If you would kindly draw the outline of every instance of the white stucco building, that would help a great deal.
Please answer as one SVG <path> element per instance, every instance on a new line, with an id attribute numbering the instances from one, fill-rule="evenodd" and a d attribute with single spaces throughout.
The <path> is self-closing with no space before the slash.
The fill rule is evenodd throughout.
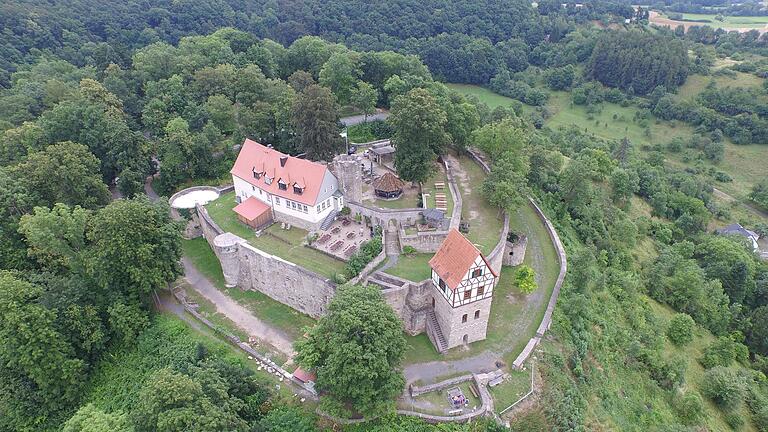
<path id="1" fill-rule="evenodd" d="M 336 178 L 325 165 L 287 155 L 246 138 L 231 171 L 237 202 L 242 204 L 234 208 L 244 222 L 257 221 L 260 226 L 265 224 L 267 212 L 271 213 L 271 219 L 291 224 L 309 230 L 317 230 L 326 222 L 332 221 L 334 216 L 345 204 Z"/>

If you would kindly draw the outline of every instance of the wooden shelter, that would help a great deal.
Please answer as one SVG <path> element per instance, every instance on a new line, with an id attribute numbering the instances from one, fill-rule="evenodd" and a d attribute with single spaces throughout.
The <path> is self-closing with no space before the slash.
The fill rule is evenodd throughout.
<path id="1" fill-rule="evenodd" d="M 379 197 L 388 199 L 397 198 L 402 194 L 405 182 L 390 172 L 387 172 L 374 180 L 372 184 L 373 184 L 375 194 Z"/>
<path id="2" fill-rule="evenodd" d="M 272 214 L 271 209 L 268 205 L 253 197 L 249 197 L 244 201 L 239 204 L 233 209 L 236 213 L 239 221 L 253 228 L 257 229 L 266 225 L 272 222 Z"/>

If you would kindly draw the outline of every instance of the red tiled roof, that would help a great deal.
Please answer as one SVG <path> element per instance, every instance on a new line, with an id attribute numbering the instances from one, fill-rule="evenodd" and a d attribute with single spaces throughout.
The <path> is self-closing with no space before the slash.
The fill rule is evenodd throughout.
<path id="1" fill-rule="evenodd" d="M 259 200 L 253 197 L 249 197 L 249 198 L 239 204 L 232 209 L 238 214 L 246 219 L 246 220 L 251 221 L 255 219 L 266 212 L 270 212 L 270 207 L 266 204 Z"/>
<path id="2" fill-rule="evenodd" d="M 327 167 L 318 163 L 289 156 L 246 138 L 230 173 L 251 184 L 274 195 L 305 204 L 315 206 Z M 302 195 L 294 193 L 293 184 L 304 188 Z M 287 186 L 287 190 L 280 190 L 277 182 L 282 179 Z M 265 183 L 264 174 L 273 179 L 270 185 Z M 285 165 L 281 167 L 280 158 L 286 157 Z M 262 174 L 259 179 L 254 178 L 254 172 Z"/>
<path id="3" fill-rule="evenodd" d="M 316 381 L 316 376 L 314 373 L 305 371 L 299 367 L 295 370 L 293 374 L 294 378 L 295 378 L 305 383 L 309 381 Z"/>
<path id="4" fill-rule="evenodd" d="M 446 284 L 451 290 L 455 290 L 474 263 L 477 257 L 481 256 L 494 276 L 497 276 L 485 258 L 477 248 L 456 229 L 451 229 L 439 249 L 429 261 L 429 265 Z"/>

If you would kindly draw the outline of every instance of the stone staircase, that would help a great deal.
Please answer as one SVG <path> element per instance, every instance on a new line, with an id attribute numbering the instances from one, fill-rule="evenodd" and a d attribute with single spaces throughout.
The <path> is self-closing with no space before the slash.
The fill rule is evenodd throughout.
<path id="1" fill-rule="evenodd" d="M 430 339 L 435 344 L 436 348 L 439 353 L 444 353 L 447 349 L 447 342 L 435 315 L 434 310 L 430 310 L 428 313 L 426 318 L 427 334 Z"/>
<path id="2" fill-rule="evenodd" d="M 327 230 L 333 223 L 336 217 L 339 213 L 339 211 L 338 210 L 334 210 L 323 220 L 320 226 L 321 231 L 322 230 Z"/>
<path id="3" fill-rule="evenodd" d="M 394 230 L 387 230 L 385 241 L 385 251 L 387 256 L 398 256 L 401 252 L 398 232 L 395 228 Z"/>

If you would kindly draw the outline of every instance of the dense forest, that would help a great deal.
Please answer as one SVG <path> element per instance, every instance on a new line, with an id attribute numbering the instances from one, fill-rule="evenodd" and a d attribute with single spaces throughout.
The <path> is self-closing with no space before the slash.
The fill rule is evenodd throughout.
<path id="1" fill-rule="evenodd" d="M 238 146 L 246 136 L 289 153 L 324 161 L 343 150 L 341 112 L 372 114 L 376 107 L 391 110 L 387 122 L 366 125 L 376 137 L 391 137 L 397 146 L 395 165 L 403 180 L 424 182 L 438 157 L 476 147 L 493 161 L 491 173 L 478 190 L 493 206 L 514 210 L 529 194 L 539 201 L 563 238 L 569 257 L 569 271 L 555 315 L 552 336 L 542 345 L 540 402 L 512 424 L 513 430 L 768 430 L 768 268 L 742 240 L 711 234 L 712 222 L 731 220 L 730 210 L 715 199 L 714 188 L 731 177 L 723 171 L 703 166 L 722 163 L 728 145 L 749 147 L 759 159 L 768 143 L 768 35 L 757 32 L 730 32 L 703 27 L 660 29 L 646 27 L 647 11 L 636 11 L 625 2 L 586 2 L 580 7 L 544 0 L 535 8 L 523 1 L 230 1 L 73 1 L 46 3 L 12 0 L 0 6 L 0 276 L 0 430 L 131 431 L 231 430 L 254 431 L 315 431 L 318 418 L 253 374 L 225 345 L 200 335 L 155 310 L 153 299 L 181 274 L 181 225 L 170 218 L 168 206 L 143 195 L 145 178 L 159 172 L 153 188 L 166 196 L 188 185 L 225 183 Z M 333 363 L 320 383 L 342 403 L 383 417 L 348 430 L 492 432 L 502 428 L 492 421 L 439 427 L 391 415 L 391 400 L 403 383 L 397 372 L 403 349 L 397 322 L 384 311 L 374 319 L 345 313 L 341 303 L 337 313 L 307 333 L 300 361 L 311 366 L 327 365 L 328 356 L 344 356 L 337 329 L 355 327 L 345 318 L 387 327 L 386 362 L 376 363 L 378 381 L 354 387 L 344 369 Z M 662 122 L 676 122 L 685 133 L 653 147 L 594 135 L 594 129 L 608 127 L 593 118 L 607 107 L 635 110 L 634 123 L 649 137 Z M 587 112 L 592 126 L 549 127 L 551 98 Z M 477 98 L 460 94 L 444 83 L 476 83 L 517 101 L 494 110 Z M 768 179 L 751 179 L 750 205 L 768 210 Z M 692 98 L 679 95 L 693 75 L 714 79 Z M 718 85 L 713 81 L 739 73 L 759 83 L 749 88 Z M 352 288 L 339 302 L 378 301 L 376 295 Z M 700 153 L 698 164 L 669 163 L 672 156 Z"/>

